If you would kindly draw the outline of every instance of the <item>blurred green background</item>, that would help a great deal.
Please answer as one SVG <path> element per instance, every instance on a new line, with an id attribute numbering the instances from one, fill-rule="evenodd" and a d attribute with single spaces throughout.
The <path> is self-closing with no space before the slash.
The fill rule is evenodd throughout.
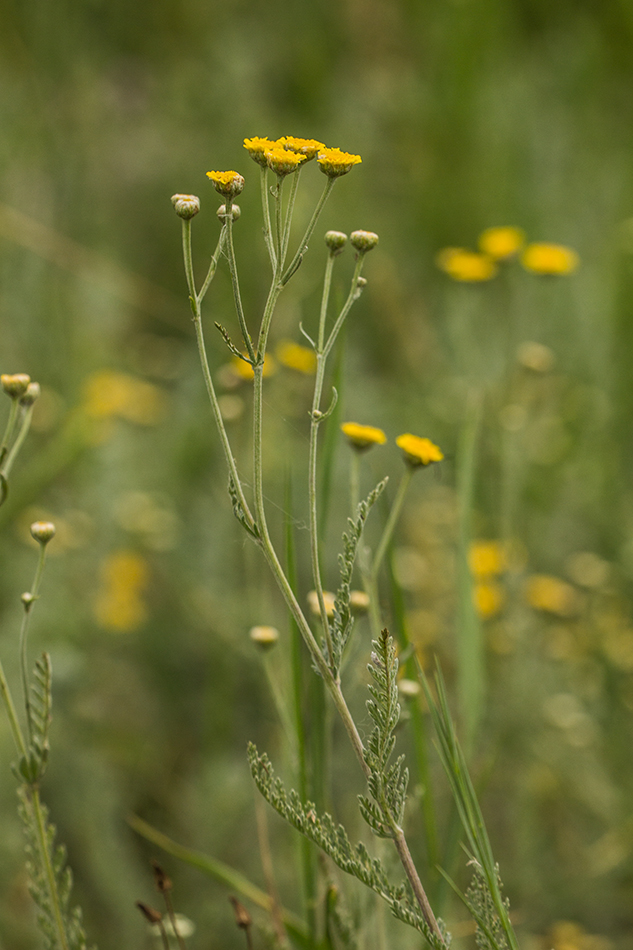
<path id="1" fill-rule="evenodd" d="M 633 284 L 633 6 L 626 0 L 322 0 L 284 3 L 148 0 L 5 0 L 0 5 L 0 304 L 2 372 L 27 372 L 43 386 L 42 398 L 0 519 L 4 537 L 0 592 L 2 661 L 15 683 L 20 594 L 30 583 L 36 557 L 27 526 L 37 516 L 51 517 L 59 527 L 33 626 L 32 650 L 50 649 L 55 673 L 53 755 L 43 792 L 68 849 L 91 938 L 104 950 L 143 945 L 144 927 L 133 900 L 154 901 L 148 847 L 129 830 L 124 817 L 134 811 L 183 843 L 219 857 L 264 885 L 244 743 L 253 737 L 284 762 L 282 737 L 259 657 L 247 637 L 252 624 L 275 623 L 286 637 L 287 619 L 256 552 L 242 538 L 224 493 L 226 478 L 198 367 L 182 268 L 179 225 L 168 200 L 174 192 L 200 193 L 204 211 L 194 222 L 194 252 L 202 275 L 218 229 L 208 169 L 237 169 L 247 178 L 235 241 L 249 319 L 260 310 L 269 280 L 261 235 L 258 170 L 241 146 L 244 136 L 305 135 L 362 155 L 363 163 L 336 186 L 305 263 L 281 300 L 276 336 L 301 341 L 297 323 L 313 328 L 325 253 L 317 237 L 328 228 L 375 230 L 381 243 L 367 261 L 368 288 L 353 313 L 341 357 L 341 417 L 382 426 L 392 442 L 366 460 L 376 478 L 402 470 L 392 439 L 402 431 L 429 436 L 443 447 L 447 463 L 415 479 L 392 559 L 403 603 L 386 596 L 388 614 L 405 624 L 425 659 L 440 654 L 459 710 L 468 710 L 468 689 L 484 699 L 473 759 L 502 872 L 526 946 L 534 945 L 559 921 L 577 922 L 566 948 L 626 947 L 633 931 L 633 621 L 631 307 Z M 484 227 L 521 226 L 531 239 L 575 247 L 582 264 L 571 277 L 541 279 L 513 264 L 482 286 L 455 284 L 435 266 L 435 254 L 446 245 L 473 247 Z M 282 367 L 268 385 L 270 508 L 283 522 L 285 480 L 292 471 L 297 546 L 305 549 L 303 489 L 310 379 Z M 0 947 L 18 950 L 37 945 L 9 765 L 13 754 L 7 723 L 1 717 Z M 223 887 L 170 859 L 177 907 L 197 924 L 193 947 L 242 946 Z M 466 584 L 456 551 L 472 539 L 511 541 L 504 568 L 479 575 L 484 665 L 469 674 L 460 622 L 480 631 L 462 595 Z M 225 350 L 209 328 L 210 356 L 241 462 L 246 469 L 248 385 L 233 388 Z M 328 535 L 332 555 L 326 583 L 336 585 L 335 555 L 345 516 L 347 448 L 337 443 Z M 297 908 L 294 838 L 272 818 L 283 902 Z M 351 821 L 358 778 L 343 757 L 336 761 L 330 807 Z M 223 270 L 210 292 L 206 311 L 232 328 L 229 280 Z M 297 215 L 306 217 L 323 184 L 318 170 L 306 169 Z M 472 507 L 465 508 L 469 435 L 476 441 Z M 545 362 L 535 368 L 517 347 L 529 341 L 545 345 Z M 361 625 L 354 677 L 362 684 L 368 633 Z M 414 787 L 411 826 L 418 831 L 419 790 Z M 436 774 L 441 815 L 446 811 L 446 790 Z M 464 915 L 454 906 L 445 911 L 450 924 Z M 348 258 L 334 292 L 342 297 Z M 352 698 L 363 717 L 361 688 Z"/>

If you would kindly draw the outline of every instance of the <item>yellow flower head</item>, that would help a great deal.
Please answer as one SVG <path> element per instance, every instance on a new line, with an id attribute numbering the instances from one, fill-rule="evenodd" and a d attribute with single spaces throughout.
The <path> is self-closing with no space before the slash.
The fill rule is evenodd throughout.
<path id="1" fill-rule="evenodd" d="M 495 541 L 476 541 L 471 544 L 469 554 L 469 564 L 472 574 L 478 578 L 484 578 L 503 573 L 507 565 L 507 556 L 503 545 Z"/>
<path id="2" fill-rule="evenodd" d="M 154 385 L 136 377 L 110 370 L 99 370 L 87 378 L 84 388 L 84 408 L 87 414 L 94 419 L 104 419 L 117 417 L 139 425 L 155 425 L 162 419 L 166 407 L 164 393 Z"/>
<path id="3" fill-rule="evenodd" d="M 575 271 L 579 265 L 579 256 L 573 249 L 562 245 L 545 243 L 534 243 L 527 245 L 520 261 L 526 270 L 539 275 L 568 275 Z"/>
<path id="4" fill-rule="evenodd" d="M 312 375 L 316 372 L 317 360 L 315 353 L 312 349 L 301 345 L 289 340 L 281 340 L 276 348 L 276 355 L 279 362 L 285 366 L 307 375 Z"/>
<path id="5" fill-rule="evenodd" d="M 267 167 L 267 161 L 265 152 L 280 143 L 276 141 L 272 141 L 265 137 L 255 137 L 244 140 L 244 146 L 253 160 L 263 167 Z"/>
<path id="6" fill-rule="evenodd" d="M 337 148 L 325 148 L 319 152 L 317 158 L 321 171 L 331 178 L 336 178 L 348 173 L 354 165 L 363 162 L 360 156 L 344 152 Z"/>
<path id="7" fill-rule="evenodd" d="M 279 140 L 279 144 L 282 144 L 285 149 L 299 153 L 305 156 L 306 160 L 311 160 L 315 158 L 317 154 L 325 149 L 325 144 L 312 139 L 307 139 L 290 136 L 286 136 Z"/>
<path id="8" fill-rule="evenodd" d="M 266 160 L 269 168 L 279 176 L 283 177 L 295 171 L 306 159 L 306 155 L 286 149 L 282 146 L 275 144 L 265 152 Z"/>
<path id="9" fill-rule="evenodd" d="M 483 282 L 491 279 L 497 274 L 497 266 L 492 258 L 486 254 L 475 252 L 460 248 L 445 248 L 436 255 L 436 264 L 454 280 L 462 282 Z"/>
<path id="10" fill-rule="evenodd" d="M 249 632 L 250 640 L 264 650 L 268 649 L 276 644 L 280 636 L 279 631 L 274 627 L 265 625 L 253 626 Z"/>
<path id="11" fill-rule="evenodd" d="M 506 226 L 488 228 L 479 236 L 478 245 L 481 252 L 496 260 L 503 260 L 512 257 L 525 245 L 525 232 L 518 227 Z"/>
<path id="12" fill-rule="evenodd" d="M 145 621 L 148 611 L 144 596 L 149 580 L 149 569 L 146 561 L 139 555 L 130 551 L 121 550 L 110 554 L 101 564 L 101 586 L 94 605 L 95 618 L 102 627 L 121 632 L 126 632 L 136 629 Z"/>
<path id="13" fill-rule="evenodd" d="M 238 173 L 234 171 L 227 171 L 221 172 L 215 171 L 211 171 L 206 173 L 213 183 L 216 190 L 227 199 L 231 199 L 240 194 L 243 189 L 246 180 Z"/>
<path id="14" fill-rule="evenodd" d="M 358 451 L 363 451 L 375 445 L 379 445 L 384 444 L 387 440 L 385 433 L 379 428 L 371 426 L 359 424 L 354 422 L 347 422 L 341 425 L 341 429 L 352 447 Z"/>
<path id="15" fill-rule="evenodd" d="M 231 367 L 234 371 L 241 379 L 250 380 L 254 379 L 254 372 L 250 363 L 236 356 L 235 355 L 231 361 Z M 262 373 L 263 377 L 273 376 L 277 369 L 275 361 L 273 357 L 267 353 L 264 358 Z"/>
<path id="16" fill-rule="evenodd" d="M 323 590 L 323 596 L 326 614 L 328 618 L 333 618 L 335 609 L 335 593 Z M 320 616 L 320 607 L 318 595 L 316 590 L 310 590 L 307 595 L 308 605 L 311 612 L 314 616 Z"/>
<path id="17" fill-rule="evenodd" d="M 473 600 L 477 614 L 483 619 L 488 619 L 498 614 L 503 606 L 504 600 L 504 592 L 500 585 L 492 580 L 475 584 L 473 591 Z"/>
<path id="18" fill-rule="evenodd" d="M 426 466 L 434 462 L 441 461 L 444 457 L 442 450 L 429 439 L 425 437 L 420 437 L 410 434 L 402 434 L 396 440 L 396 444 L 404 453 L 406 462 L 414 467 L 421 466 Z"/>
<path id="19" fill-rule="evenodd" d="M 550 575 L 533 575 L 527 581 L 525 589 L 525 596 L 528 603 L 535 609 L 563 617 L 573 616 L 578 611 L 579 601 L 577 590 L 566 582 Z"/>

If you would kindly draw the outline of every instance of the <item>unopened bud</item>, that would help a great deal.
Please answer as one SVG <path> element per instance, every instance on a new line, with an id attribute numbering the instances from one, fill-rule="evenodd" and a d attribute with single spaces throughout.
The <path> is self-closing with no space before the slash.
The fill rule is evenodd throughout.
<path id="1" fill-rule="evenodd" d="M 232 220 L 234 221 L 238 220 L 241 214 L 240 206 L 236 204 L 232 204 L 231 207 Z M 221 204 L 216 213 L 219 219 L 223 222 L 226 217 L 226 204 Z"/>
<path id="2" fill-rule="evenodd" d="M 341 253 L 346 244 L 348 239 L 345 233 L 334 230 L 331 230 L 325 233 L 325 243 L 333 256 Z"/>
<path id="3" fill-rule="evenodd" d="M 265 650 L 269 649 L 275 645 L 280 637 L 279 632 L 275 627 L 262 625 L 260 626 L 255 626 L 250 630 L 249 634 L 251 641 L 261 648 Z"/>
<path id="4" fill-rule="evenodd" d="M 12 398 L 21 398 L 27 391 L 30 381 L 30 376 L 26 374 L 2 374 L 0 377 L 0 383 L 4 392 Z"/>
<path id="5" fill-rule="evenodd" d="M 20 404 L 26 408 L 30 408 L 40 396 L 40 385 L 36 382 L 30 382 L 26 390 L 26 391 L 20 399 Z"/>
<path id="6" fill-rule="evenodd" d="M 30 529 L 32 537 L 41 544 L 46 544 L 54 537 L 56 530 L 55 525 L 50 522 L 38 521 L 31 524 Z"/>
<path id="7" fill-rule="evenodd" d="M 360 252 L 364 253 L 372 249 L 378 244 L 379 238 L 376 233 L 363 230 L 358 230 L 351 233 L 350 240 L 353 247 Z"/>
<path id="8" fill-rule="evenodd" d="M 399 693 L 403 698 L 412 699 L 419 695 L 421 690 L 420 684 L 417 681 L 405 678 L 403 678 L 398 681 L 398 687 Z"/>
<path id="9" fill-rule="evenodd" d="M 361 276 L 357 278 L 357 287 L 361 289 L 364 288 L 367 284 L 367 279 Z"/>
<path id="10" fill-rule="evenodd" d="M 136 901 L 136 905 L 149 923 L 154 924 L 160 923 L 162 919 L 162 914 L 150 906 L 140 901 Z"/>
<path id="11" fill-rule="evenodd" d="M 151 863 L 153 869 L 155 882 L 158 891 L 162 893 L 171 891 L 173 886 L 171 880 L 163 869 L 156 860 L 152 860 Z"/>
<path id="12" fill-rule="evenodd" d="M 178 216 L 186 220 L 188 220 L 195 216 L 200 210 L 200 200 L 196 195 L 178 194 L 174 194 L 171 199 L 174 208 Z"/>
<path id="13" fill-rule="evenodd" d="M 31 606 L 35 599 L 34 595 L 30 592 L 26 592 L 21 595 L 21 600 L 25 608 L 29 608 Z"/>

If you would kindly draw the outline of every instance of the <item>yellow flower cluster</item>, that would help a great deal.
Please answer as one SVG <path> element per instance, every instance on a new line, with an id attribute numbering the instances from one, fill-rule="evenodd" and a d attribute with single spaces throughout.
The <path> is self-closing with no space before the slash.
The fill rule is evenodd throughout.
<path id="1" fill-rule="evenodd" d="M 336 178 L 348 173 L 354 165 L 362 162 L 361 156 L 345 152 L 337 148 L 329 148 L 317 140 L 300 138 L 292 136 L 285 136 L 276 140 L 258 137 L 244 139 L 244 147 L 254 161 L 263 167 L 268 167 L 281 177 L 293 172 L 305 161 L 310 161 L 316 157 L 321 170 L 329 177 Z"/>
<path id="2" fill-rule="evenodd" d="M 426 466 L 434 462 L 441 461 L 444 457 L 442 451 L 430 439 L 409 434 L 402 434 L 396 440 L 397 446 L 402 449 L 407 463 L 415 467 L 420 466 Z"/>
<path id="3" fill-rule="evenodd" d="M 363 451 L 374 445 L 380 445 L 386 443 L 387 439 L 386 435 L 381 429 L 372 426 L 359 424 L 354 422 L 347 422 L 341 425 L 341 429 L 352 447 L 358 451 Z"/>
<path id="4" fill-rule="evenodd" d="M 119 632 L 129 632 L 138 628 L 146 620 L 148 612 L 144 596 L 149 580 L 149 571 L 146 560 L 134 552 L 121 550 L 108 556 L 101 566 L 101 588 L 98 592 L 94 607 L 95 618 L 102 627 Z"/>
<path id="5" fill-rule="evenodd" d="M 525 233 L 521 228 L 510 226 L 500 226 L 486 229 L 480 235 L 478 241 L 478 252 L 459 247 L 448 247 L 441 250 L 436 257 L 436 265 L 456 281 L 473 283 L 488 281 L 497 275 L 499 263 L 510 260 L 522 251 L 520 259 L 522 265 L 526 270 L 539 275 L 569 275 L 579 266 L 578 254 L 572 249 L 559 244 L 537 243 L 525 244 Z"/>
<path id="6" fill-rule="evenodd" d="M 499 613 L 505 601 L 505 596 L 502 586 L 497 582 L 497 577 L 505 571 L 507 566 L 507 553 L 505 547 L 497 541 L 486 541 L 480 540 L 472 543 L 469 552 L 469 566 L 475 581 L 473 592 L 473 598 L 476 611 L 482 619 L 488 619 Z"/>

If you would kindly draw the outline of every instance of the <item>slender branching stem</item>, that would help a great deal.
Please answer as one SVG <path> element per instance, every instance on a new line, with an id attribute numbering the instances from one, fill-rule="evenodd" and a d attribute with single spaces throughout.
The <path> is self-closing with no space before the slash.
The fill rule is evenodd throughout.
<path id="1" fill-rule="evenodd" d="M 304 235 L 290 264 L 283 275 L 281 282 L 284 286 L 297 270 L 308 248 L 309 243 L 323 208 L 333 188 L 336 179 L 328 177 L 326 183 L 324 190 L 318 202 Z"/>
<path id="2" fill-rule="evenodd" d="M 4 462 L 13 433 L 17 418 L 19 409 L 19 399 L 15 398 L 11 398 L 11 404 L 7 422 L 0 446 L 0 464 Z"/>
<path id="3" fill-rule="evenodd" d="M 60 950 L 69 950 L 69 946 L 64 921 L 62 909 L 60 903 L 54 869 L 52 864 L 45 819 L 37 785 L 30 785 L 28 792 L 34 814 L 37 838 L 41 859 L 41 865 L 44 870 L 46 884 L 49 894 L 50 905 Z"/>
<path id="4" fill-rule="evenodd" d="M 386 524 L 372 563 L 371 570 L 371 579 L 375 582 L 392 538 L 397 523 L 401 513 L 406 493 L 414 470 L 412 466 L 407 464 L 404 472 Z"/>
<path id="5" fill-rule="evenodd" d="M 12 697 L 11 695 L 2 664 L 0 662 L 0 691 L 7 713 L 11 730 L 16 748 L 19 754 L 26 757 L 26 746 L 19 723 Z"/>
<path id="6" fill-rule="evenodd" d="M 351 515 L 354 517 L 356 513 L 360 499 L 360 453 L 357 449 L 352 449 L 351 454 L 349 474 L 350 504 Z"/>
<path id="7" fill-rule="evenodd" d="M 352 279 L 349 293 L 345 303 L 338 316 L 323 348 L 323 356 L 326 360 L 334 345 L 347 316 L 354 302 L 360 295 L 359 279 L 363 268 L 365 253 L 359 253 L 357 257 Z"/>
<path id="8" fill-rule="evenodd" d="M 200 291 L 197 295 L 197 302 L 200 306 L 214 277 L 218 263 L 225 244 L 227 233 L 227 226 L 226 222 L 222 227 L 216 249 L 211 259 L 208 271 Z"/>
<path id="9" fill-rule="evenodd" d="M 250 362 L 255 362 L 255 353 L 249 331 L 247 327 L 241 296 L 233 243 L 233 233 L 232 200 L 226 199 L 226 254 L 229 266 L 233 291 L 235 306 L 242 334 Z"/>
<path id="10" fill-rule="evenodd" d="M 29 406 L 24 412 L 18 433 L 12 446 L 1 467 L 0 472 L 5 478 L 8 478 L 16 458 L 21 449 L 29 430 L 31 422 L 33 410 L 33 406 Z"/>
<path id="11" fill-rule="evenodd" d="M 325 338 L 325 330 L 332 279 L 333 268 L 336 255 L 330 252 L 327 257 L 319 319 L 319 323 L 316 352 L 322 353 L 324 348 Z"/>
<path id="12" fill-rule="evenodd" d="M 260 166 L 260 181 L 262 204 L 262 209 L 264 224 L 263 231 L 265 244 L 268 252 L 273 273 L 277 270 L 277 259 L 273 241 L 270 213 L 268 182 L 268 169 L 264 166 Z"/>
<path id="13" fill-rule="evenodd" d="M 289 241 L 292 217 L 301 173 L 301 167 L 300 165 L 292 175 L 292 184 L 287 206 L 281 242 L 281 249 L 280 268 L 283 268 L 287 253 Z"/>
<path id="14" fill-rule="evenodd" d="M 325 367 L 325 360 L 320 352 L 317 352 L 317 368 L 311 416 L 310 438 L 309 445 L 309 483 L 308 488 L 311 560 L 313 579 L 317 596 L 330 667 L 334 667 L 334 653 L 332 640 L 325 602 L 320 570 L 317 505 L 317 453 L 319 424 L 322 418 L 322 414 L 319 408 L 321 399 Z"/>
<path id="15" fill-rule="evenodd" d="M 162 892 L 173 932 L 178 944 L 179 950 L 186 950 L 185 942 L 178 929 L 176 917 L 169 890 L 165 889 Z"/>
<path id="16" fill-rule="evenodd" d="M 28 629 L 33 608 L 39 593 L 39 588 L 46 558 L 46 543 L 39 543 L 39 556 L 31 591 L 23 596 L 24 611 L 21 626 L 19 642 L 20 665 L 29 744 L 32 740 L 32 722 L 29 683 L 29 678 L 27 646 Z"/>
<path id="17" fill-rule="evenodd" d="M 396 826 L 393 839 L 399 857 L 422 913 L 431 931 L 445 944 L 445 941 L 428 899 L 414 863 L 403 831 L 400 827 Z"/>
<path id="18" fill-rule="evenodd" d="M 276 262 L 275 275 L 279 274 L 283 265 L 282 260 L 282 245 L 283 233 L 282 196 L 284 176 L 277 176 L 277 181 L 276 185 L 271 191 L 275 201 L 275 231 L 274 235 Z"/>

